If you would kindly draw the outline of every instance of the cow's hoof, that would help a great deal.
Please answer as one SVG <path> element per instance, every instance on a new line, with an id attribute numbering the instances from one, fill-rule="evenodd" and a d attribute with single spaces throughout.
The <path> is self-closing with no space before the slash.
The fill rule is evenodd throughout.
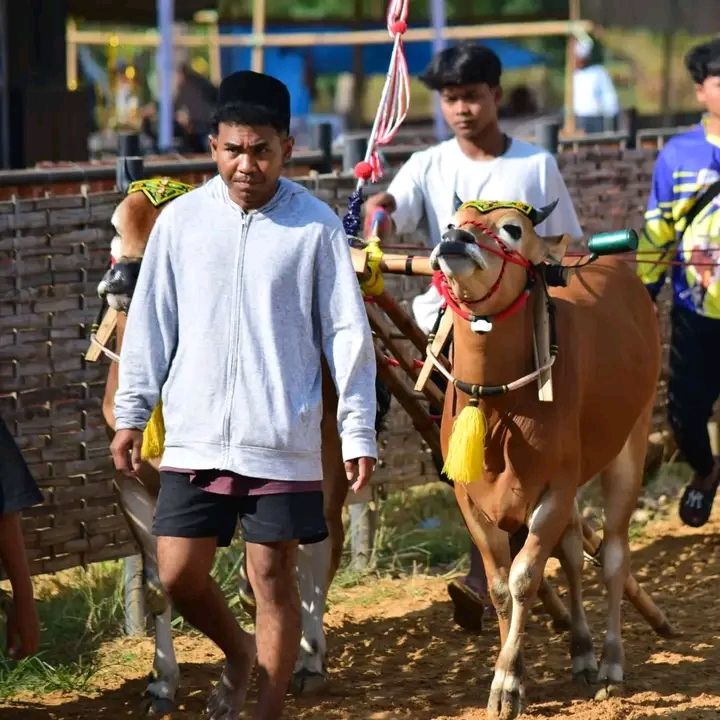
<path id="1" fill-rule="evenodd" d="M 160 720 L 172 720 L 175 707 L 175 702 L 167 698 L 158 698 L 146 696 L 143 701 L 143 706 L 145 715 Z"/>
<path id="2" fill-rule="evenodd" d="M 621 683 L 608 682 L 595 693 L 595 701 L 604 701 L 612 697 L 624 697 L 624 685 Z"/>
<path id="3" fill-rule="evenodd" d="M 491 720 L 513 720 L 519 716 L 523 711 L 524 703 L 523 695 L 520 690 L 516 690 L 508 691 L 500 689 L 491 691 L 490 697 L 487 709 L 488 718 Z"/>
<path id="4" fill-rule="evenodd" d="M 294 673 L 291 682 L 290 690 L 294 696 L 319 694 L 327 687 L 328 682 L 327 674 L 323 672 L 315 672 L 302 668 Z"/>

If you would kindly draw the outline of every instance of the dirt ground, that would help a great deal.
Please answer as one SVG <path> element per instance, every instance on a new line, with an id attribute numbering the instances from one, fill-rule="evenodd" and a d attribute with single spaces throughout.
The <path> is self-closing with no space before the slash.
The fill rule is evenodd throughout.
<path id="1" fill-rule="evenodd" d="M 720 718 L 720 612 L 717 601 L 720 584 L 720 513 L 716 513 L 711 523 L 697 531 L 686 528 L 673 518 L 652 522 L 642 540 L 634 544 L 633 567 L 636 575 L 664 609 L 680 635 L 671 639 L 656 638 L 631 606 L 626 608 L 625 637 L 627 680 L 625 696 L 600 703 L 593 701 L 589 689 L 576 686 L 570 680 L 567 636 L 552 633 L 543 614 L 533 614 L 528 627 L 526 647 L 528 711 L 524 718 L 576 718 L 580 720 L 641 720 L 653 718 L 692 720 Z M 490 621 L 483 635 L 472 637 L 453 626 L 443 578 L 419 576 L 411 578 L 370 581 L 359 587 L 336 592 L 328 617 L 331 672 L 331 683 L 323 696 L 289 700 L 287 718 L 294 720 L 389 720 L 408 718 L 415 720 L 480 720 L 486 717 L 484 709 L 497 647 L 496 622 Z M 19 698 L 0 707 L 0 718 L 16 720 L 101 720 L 140 716 L 138 701 L 151 660 L 151 641 L 124 638 L 106 644 L 102 653 L 108 666 L 99 683 L 102 691 L 90 696 L 51 695 Z M 183 681 L 177 718 L 201 719 L 205 692 L 219 672 L 219 654 L 209 642 L 186 634 L 176 639 Z M 596 570 L 586 569 L 586 599 L 598 653 L 602 636 L 604 602 Z"/>

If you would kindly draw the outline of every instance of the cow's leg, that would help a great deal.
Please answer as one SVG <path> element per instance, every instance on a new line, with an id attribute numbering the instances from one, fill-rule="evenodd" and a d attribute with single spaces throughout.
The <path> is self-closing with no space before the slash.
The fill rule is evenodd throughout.
<path id="1" fill-rule="evenodd" d="M 342 510 L 347 494 L 348 484 L 343 464 L 340 440 L 337 429 L 337 399 L 333 382 L 326 366 L 323 363 L 323 418 L 321 424 L 324 508 L 329 537 L 321 543 L 300 546 L 298 554 L 298 577 L 301 601 L 301 643 L 291 685 L 292 691 L 297 694 L 320 691 L 327 683 L 326 660 L 327 647 L 324 626 L 324 617 L 328 589 L 340 563 L 344 538 Z"/>
<path id="2" fill-rule="evenodd" d="M 605 517 L 600 557 L 608 602 L 607 629 L 597 681 L 603 685 L 596 696 L 599 700 L 617 693 L 624 678 L 624 652 L 622 640 L 621 608 L 625 582 L 629 572 L 629 554 L 628 527 L 641 487 L 650 415 L 649 409 L 637 422 L 620 453 L 601 474 L 601 484 L 604 501 Z"/>
<path id="3" fill-rule="evenodd" d="M 478 511 L 467 494 L 465 487 L 458 483 L 455 487 L 456 498 L 467 527 L 475 544 L 482 556 L 487 578 L 489 595 L 497 614 L 500 634 L 501 646 L 505 643 L 508 634 L 510 621 L 511 599 L 508 584 L 508 579 L 511 562 L 510 547 L 508 534 L 490 523 L 482 513 Z M 482 613 L 482 608 L 477 611 Z"/>
<path id="4" fill-rule="evenodd" d="M 538 596 L 545 610 L 551 618 L 553 629 L 557 632 L 562 632 L 570 629 L 571 625 L 570 616 L 567 609 L 555 590 L 544 576 L 538 589 Z M 527 536 L 527 529 L 526 527 L 513 534 L 510 538 L 510 542 L 511 556 L 514 558 L 523 546 Z"/>
<path id="5" fill-rule="evenodd" d="M 509 631 L 497 660 L 488 703 L 488 715 L 491 720 L 512 720 L 522 712 L 525 698 L 523 652 L 523 639 L 526 621 L 542 580 L 545 566 L 551 551 L 557 544 L 571 516 L 574 500 L 574 485 L 568 493 L 568 488 L 547 489 L 533 512 L 528 524 L 529 532 L 526 542 L 513 561 L 510 569 L 508 585 L 512 603 Z"/>
<path id="6" fill-rule="evenodd" d="M 175 699 L 179 683 L 179 670 L 174 650 L 172 634 L 172 608 L 169 601 L 162 612 L 153 615 L 155 632 L 155 650 L 153 664 L 153 670 L 144 693 L 145 703 L 148 714 L 161 717 L 170 716 L 175 707 Z"/>
<path id="7" fill-rule="evenodd" d="M 119 474 L 115 479 L 122 509 L 128 520 L 130 528 L 141 549 L 143 560 L 146 602 L 147 608 L 154 615 L 155 629 L 155 652 L 152 672 L 145 693 L 145 699 L 149 710 L 161 716 L 172 710 L 179 683 L 179 670 L 173 646 L 171 622 L 171 606 L 160 585 L 157 569 L 157 544 L 151 530 L 156 497 L 148 491 L 147 487 L 136 479 Z"/>
<path id="8" fill-rule="evenodd" d="M 323 625 L 327 588 L 327 572 L 330 565 L 331 542 L 329 537 L 320 543 L 299 546 L 297 562 L 298 581 L 301 600 L 301 638 L 299 651 L 291 684 L 291 691 L 296 694 L 317 692 L 323 688 L 327 682 L 325 661 L 326 657 L 326 642 Z"/>
<path id="9" fill-rule="evenodd" d="M 567 578 L 569 591 L 571 614 L 570 641 L 570 649 L 573 679 L 587 683 L 593 682 L 598 669 L 594 653 L 592 639 L 585 613 L 582 597 L 582 573 L 584 561 L 582 535 L 579 512 L 576 504 L 570 523 L 561 538 L 557 548 L 557 554 Z"/>

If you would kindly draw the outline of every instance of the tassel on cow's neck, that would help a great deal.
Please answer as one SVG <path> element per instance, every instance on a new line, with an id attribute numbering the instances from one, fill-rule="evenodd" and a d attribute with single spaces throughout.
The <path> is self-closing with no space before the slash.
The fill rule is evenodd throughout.
<path id="1" fill-rule="evenodd" d="M 481 477 L 484 467 L 486 420 L 478 405 L 479 399 L 473 396 L 454 421 L 452 430 L 449 440 L 448 449 L 443 470 L 452 481 L 464 484 L 477 480 Z"/>
<path id="2" fill-rule="evenodd" d="M 162 456 L 164 450 L 165 430 L 161 403 L 158 404 L 153 411 L 143 434 L 143 440 L 141 454 L 141 460 L 148 460 L 158 458 Z"/>

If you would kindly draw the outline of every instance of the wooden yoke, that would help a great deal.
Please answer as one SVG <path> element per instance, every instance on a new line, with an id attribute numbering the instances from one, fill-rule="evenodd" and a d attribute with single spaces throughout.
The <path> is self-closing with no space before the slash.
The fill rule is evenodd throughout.
<path id="1" fill-rule="evenodd" d="M 106 346 L 111 339 L 116 329 L 118 315 L 117 311 L 110 307 L 108 307 L 95 334 L 95 338 L 96 342 L 92 342 L 85 355 L 86 360 L 92 362 L 96 362 L 102 353 L 102 346 Z"/>

